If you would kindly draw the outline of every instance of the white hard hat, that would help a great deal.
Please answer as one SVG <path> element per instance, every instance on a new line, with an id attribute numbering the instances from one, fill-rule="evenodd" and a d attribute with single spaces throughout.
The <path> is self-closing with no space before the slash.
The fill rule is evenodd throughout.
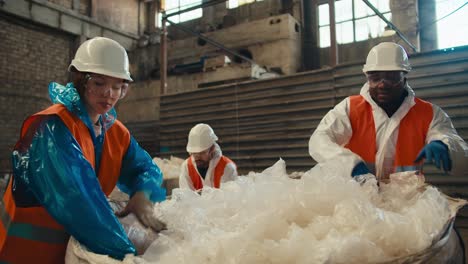
<path id="1" fill-rule="evenodd" d="M 363 68 L 363 72 L 376 71 L 401 71 L 408 72 L 412 69 L 409 63 L 407 54 L 403 47 L 395 43 L 391 42 L 383 42 L 372 48 L 369 53 L 367 57 L 366 63 Z"/>
<path id="2" fill-rule="evenodd" d="M 86 41 L 80 45 L 69 67 L 69 72 L 73 66 L 80 72 L 91 72 L 122 79 L 130 81 L 134 81 L 130 77 L 128 56 L 126 50 L 117 42 L 111 39 L 103 37 L 96 37 Z"/>
<path id="3" fill-rule="evenodd" d="M 210 126 L 206 124 L 201 123 L 196 125 L 191 129 L 189 133 L 187 146 L 186 148 L 187 152 L 192 153 L 198 153 L 203 151 L 211 147 L 218 139 L 213 130 Z"/>

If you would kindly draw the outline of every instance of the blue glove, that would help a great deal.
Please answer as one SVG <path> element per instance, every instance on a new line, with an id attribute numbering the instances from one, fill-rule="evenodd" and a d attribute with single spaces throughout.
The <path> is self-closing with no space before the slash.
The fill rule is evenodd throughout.
<path id="1" fill-rule="evenodd" d="M 442 165 L 444 171 L 450 171 L 452 166 L 452 162 L 449 155 L 448 148 L 442 141 L 436 140 L 438 141 L 432 141 L 423 148 L 417 156 L 415 162 L 416 163 L 420 162 L 423 159 L 425 159 L 425 163 L 434 163 L 437 168 L 441 169 L 441 161 Z"/>
<path id="2" fill-rule="evenodd" d="M 353 169 L 351 175 L 353 177 L 370 173 L 370 171 L 369 170 L 364 162 L 359 162 Z"/>

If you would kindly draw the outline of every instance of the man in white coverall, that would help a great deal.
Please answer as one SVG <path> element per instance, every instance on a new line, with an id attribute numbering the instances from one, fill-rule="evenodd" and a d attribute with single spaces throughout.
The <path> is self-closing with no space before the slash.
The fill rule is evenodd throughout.
<path id="1" fill-rule="evenodd" d="M 189 188 L 195 191 L 199 191 L 205 186 L 218 188 L 225 182 L 235 180 L 237 176 L 237 171 L 235 163 L 228 158 L 222 155 L 222 152 L 219 146 L 216 142 L 218 139 L 213 130 L 209 125 L 200 123 L 196 125 L 190 130 L 186 149 L 190 156 L 190 157 L 183 162 L 181 166 L 181 172 L 179 178 L 179 188 Z"/>
<path id="2" fill-rule="evenodd" d="M 311 137 L 309 143 L 309 152 L 313 159 L 320 163 L 330 159 L 337 159 L 353 177 L 369 173 L 375 174 L 378 180 L 388 178 L 389 174 L 396 172 L 416 170 L 420 169 L 423 161 L 427 163 L 434 163 L 436 167 L 446 172 L 451 171 L 455 175 L 461 175 L 463 171 L 460 165 L 465 165 L 468 154 L 468 147 L 461 137 L 456 132 L 447 114 L 437 106 L 416 97 L 414 92 L 407 82 L 406 75 L 411 69 L 406 52 L 400 45 L 390 42 L 384 42 L 372 48 L 367 57 L 367 61 L 363 68 L 367 81 L 362 87 L 359 95 L 350 96 L 342 101 L 326 114 Z"/>

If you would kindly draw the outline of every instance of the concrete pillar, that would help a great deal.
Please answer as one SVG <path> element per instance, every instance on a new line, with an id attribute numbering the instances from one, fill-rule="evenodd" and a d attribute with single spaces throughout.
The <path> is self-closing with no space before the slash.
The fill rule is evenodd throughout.
<path id="1" fill-rule="evenodd" d="M 426 0 L 422 1 L 419 1 L 418 7 L 419 13 L 419 22 L 421 51 L 429 51 L 437 49 L 437 27 L 436 23 L 432 23 L 436 20 L 436 5 L 435 0 Z"/>
<path id="2" fill-rule="evenodd" d="M 303 70 L 309 70 L 316 69 L 320 67 L 320 55 L 318 45 L 318 39 L 317 35 L 318 29 L 317 6 L 317 0 L 303 0 L 303 13 L 304 13 L 302 22 L 303 28 L 303 43 L 302 47 L 303 53 L 302 59 L 303 57 Z"/>
<path id="3" fill-rule="evenodd" d="M 390 0 L 390 7 L 392 14 L 392 22 L 405 36 L 417 49 L 420 49 L 419 36 L 418 28 L 419 24 L 418 9 L 418 0 L 409 0 L 405 1 L 397 0 Z M 395 36 L 395 40 L 404 47 L 408 53 L 414 53 L 411 47 L 402 40 Z"/>
<path id="4" fill-rule="evenodd" d="M 80 0 L 73 0 L 72 2 L 72 6 L 73 10 L 79 10 L 80 6 Z"/>
<path id="5" fill-rule="evenodd" d="M 97 14 L 97 1 L 99 0 L 91 0 L 90 7 L 90 17 L 95 18 L 96 18 Z"/>

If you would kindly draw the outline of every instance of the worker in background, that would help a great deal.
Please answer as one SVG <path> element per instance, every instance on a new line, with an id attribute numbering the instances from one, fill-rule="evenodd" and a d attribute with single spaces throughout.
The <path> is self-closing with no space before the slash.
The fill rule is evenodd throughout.
<path id="1" fill-rule="evenodd" d="M 151 158 L 138 144 L 123 124 L 116 119 L 115 104 L 126 95 L 130 81 L 129 63 L 126 51 L 119 43 L 107 38 L 97 37 L 84 42 L 78 49 L 69 67 L 73 81 L 64 86 L 53 82 L 49 85 L 49 94 L 54 105 L 27 118 L 23 125 L 19 140 L 13 149 L 12 158 L 14 172 L 3 198 L 2 219 L 0 226 L 0 263 L 34 263 L 55 264 L 64 262 L 67 243 L 70 235 L 92 252 L 109 255 L 120 260 L 127 254 L 136 254 L 135 249 L 108 203 L 107 198 L 116 185 L 132 197 L 120 215 L 134 213 L 143 224 L 156 230 L 164 229 L 166 225 L 154 217 L 153 203 L 165 200 L 165 190 L 161 188 L 162 176 L 160 169 L 153 163 Z"/>
<path id="2" fill-rule="evenodd" d="M 451 171 L 455 166 L 452 158 L 461 158 L 465 164 L 468 153 L 468 147 L 461 137 L 456 132 L 447 114 L 437 106 L 417 98 L 408 83 L 406 75 L 411 69 L 406 52 L 400 45 L 389 42 L 384 42 L 372 48 L 367 57 L 367 61 L 363 68 L 367 81 L 362 87 L 359 95 L 350 96 L 342 101 L 326 114 L 311 137 L 309 143 L 309 152 L 313 159 L 320 163 L 330 159 L 340 160 L 340 165 L 345 166 L 352 176 L 356 176 L 369 173 L 375 174 L 378 180 L 386 179 L 390 174 L 396 172 L 420 170 L 423 159 L 427 163 L 434 163 L 436 167 L 446 172 Z M 463 170 L 460 165 L 458 171 L 454 175 L 461 174 Z"/>
<path id="3" fill-rule="evenodd" d="M 220 188 L 222 183 L 235 180 L 237 176 L 237 171 L 235 163 L 228 158 L 222 155 L 222 152 L 219 146 L 216 142 L 218 139 L 213 130 L 209 125 L 200 123 L 196 125 L 190 130 L 186 149 L 190 156 L 190 157 L 183 162 L 181 166 L 181 172 L 179 178 L 179 188 L 188 188 L 195 191 L 200 191 L 205 186 L 217 188 Z"/>

